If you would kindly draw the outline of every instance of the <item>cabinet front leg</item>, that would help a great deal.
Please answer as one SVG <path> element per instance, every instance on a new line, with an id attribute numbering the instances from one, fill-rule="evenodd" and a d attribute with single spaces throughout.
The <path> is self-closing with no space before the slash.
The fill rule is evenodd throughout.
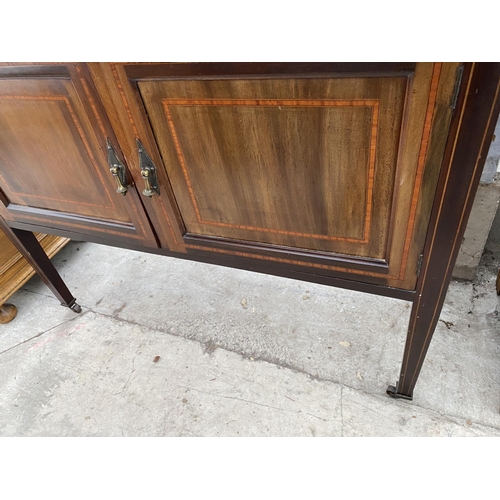
<path id="1" fill-rule="evenodd" d="M 426 289 L 422 290 L 420 294 L 416 296 L 412 308 L 400 375 L 396 386 L 389 386 L 387 390 L 387 394 L 394 398 L 412 400 L 413 398 L 413 391 L 416 383 L 440 315 L 446 292 L 447 284 L 441 283 L 442 286 L 435 286 L 438 290 L 442 288 L 440 297 L 436 297 L 428 293 L 432 290 Z"/>
<path id="2" fill-rule="evenodd" d="M 389 386 L 387 393 L 394 398 L 412 399 L 413 391 L 439 317 L 465 230 L 499 113 L 500 107 L 500 63 L 465 64 L 464 73 L 456 111 L 452 120 L 425 245 L 421 270 L 418 277 L 400 376 L 397 386 Z"/>
<path id="3" fill-rule="evenodd" d="M 4 220 L 0 218 L 0 227 L 17 249 L 27 261 L 32 266 L 43 281 L 60 301 L 62 305 L 68 307 L 77 313 L 81 313 L 81 307 L 77 304 L 75 299 L 69 290 L 35 236 L 32 232 L 13 228 L 7 225 Z"/>

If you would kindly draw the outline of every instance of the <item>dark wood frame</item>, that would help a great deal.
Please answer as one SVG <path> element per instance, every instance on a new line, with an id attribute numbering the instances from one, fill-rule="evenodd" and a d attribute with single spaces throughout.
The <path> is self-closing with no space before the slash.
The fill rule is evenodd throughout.
<path id="1" fill-rule="evenodd" d="M 388 392 L 391 396 L 411 399 L 415 385 L 437 324 L 469 217 L 500 109 L 500 63 L 482 63 L 465 65 L 457 106 L 450 129 L 425 245 L 421 270 L 417 283 L 400 375 L 397 385 L 389 387 Z"/>
<path id="2" fill-rule="evenodd" d="M 374 290 L 389 289 L 391 296 L 399 294 L 408 298 L 408 290 L 415 291 L 417 262 L 424 245 L 425 233 L 430 216 L 430 198 L 435 192 L 441 158 L 449 122 L 441 118 L 435 132 L 443 144 L 441 151 L 431 162 L 430 155 L 426 153 L 421 181 L 422 188 L 416 199 L 416 210 L 421 212 L 420 224 L 416 224 L 412 233 L 406 235 L 414 241 L 408 253 L 405 247 L 403 255 L 407 262 L 402 264 L 398 275 L 391 274 L 388 268 L 388 260 L 378 262 L 374 259 L 352 258 L 332 253 L 323 256 L 320 252 L 298 250 L 294 248 L 275 245 L 242 243 L 238 240 L 224 239 L 188 234 L 186 229 L 144 104 L 139 87 L 140 81 L 189 79 L 194 80 L 248 79 L 325 78 L 361 77 L 365 78 L 388 77 L 404 77 L 408 80 L 407 93 L 408 99 L 418 63 L 191 63 L 187 64 L 153 63 L 90 63 L 90 70 L 101 94 L 105 96 L 105 104 L 113 102 L 106 111 L 116 117 L 114 124 L 119 128 L 118 139 L 129 168 L 136 180 L 141 181 L 135 143 L 138 138 L 144 145 L 156 166 L 163 195 L 149 200 L 143 198 L 144 207 L 157 231 L 159 246 L 175 252 L 185 253 L 195 258 L 208 252 L 221 254 L 220 262 L 227 262 L 226 258 L 241 257 L 259 267 L 263 267 L 257 260 L 273 261 L 273 268 L 296 270 L 314 281 L 322 274 L 324 281 L 332 284 L 336 281 L 378 285 Z M 394 235 L 395 225 L 392 219 L 389 230 L 387 246 Z M 441 73 L 442 63 L 434 63 L 433 75 Z M 113 81 L 114 95 L 107 86 L 99 82 Z M 440 103 L 442 107 L 448 108 L 448 101 Z"/>
<path id="3" fill-rule="evenodd" d="M 500 63 L 466 63 L 441 167 L 438 184 L 426 237 L 421 269 L 415 291 L 392 288 L 371 282 L 365 276 L 362 281 L 353 280 L 348 272 L 320 275 L 291 264 L 271 263 L 237 255 L 223 255 L 207 250 L 191 249 L 187 252 L 181 251 L 142 247 L 133 242 L 118 241 L 76 232 L 42 227 L 26 222 L 6 221 L 2 224 L 9 227 L 12 240 L 65 305 L 75 306 L 74 300 L 50 262 L 45 260 L 36 247 L 36 239 L 29 237 L 30 231 L 40 231 L 105 244 L 204 262 L 345 288 L 413 301 L 413 305 L 399 382 L 387 390 L 388 394 L 397 398 L 412 399 L 413 391 L 443 305 L 453 268 L 469 215 L 500 108 Z M 236 65 L 233 70 L 240 73 L 268 74 L 273 67 L 275 74 L 291 76 L 298 71 L 309 72 L 311 76 L 332 75 L 332 66 L 327 63 L 304 63 L 298 70 L 296 65 L 259 65 L 255 64 L 249 68 Z M 413 69 L 411 63 L 389 64 L 384 68 L 400 75 Z M 339 74 L 351 75 L 356 73 L 356 65 L 339 64 L 335 66 Z M 198 73 L 191 68 L 189 77 L 207 78 L 206 67 L 200 66 Z M 156 147 L 150 144 L 153 156 L 159 155 Z M 140 72 L 137 64 L 132 72 Z M 149 65 L 148 71 L 154 70 L 154 65 Z M 378 70 L 374 65 L 374 76 Z"/>

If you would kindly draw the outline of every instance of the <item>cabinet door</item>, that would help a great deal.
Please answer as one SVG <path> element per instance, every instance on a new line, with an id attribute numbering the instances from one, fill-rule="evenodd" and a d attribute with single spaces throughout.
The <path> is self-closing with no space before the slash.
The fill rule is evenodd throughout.
<path id="1" fill-rule="evenodd" d="M 126 196 L 116 193 L 117 185 L 110 171 L 107 159 L 107 139 L 118 148 L 84 65 L 41 65 L 37 66 L 5 66 L 0 68 L 0 171 L 1 215 L 8 220 L 100 238 L 126 241 L 138 245 L 157 246 L 152 230 L 130 178 L 126 180 L 127 190 Z"/>
<path id="2" fill-rule="evenodd" d="M 121 70 L 148 116 L 161 157 L 158 163 L 160 186 L 157 205 L 169 205 L 179 213 L 169 221 L 176 246 L 188 252 L 205 251 L 267 261 L 273 265 L 305 268 L 310 272 L 366 281 L 407 289 L 414 289 L 419 255 L 422 248 L 452 110 L 451 103 L 459 65 L 450 63 L 333 64 L 219 64 L 123 65 Z M 168 211 L 157 209 L 157 217 L 165 217 Z"/>

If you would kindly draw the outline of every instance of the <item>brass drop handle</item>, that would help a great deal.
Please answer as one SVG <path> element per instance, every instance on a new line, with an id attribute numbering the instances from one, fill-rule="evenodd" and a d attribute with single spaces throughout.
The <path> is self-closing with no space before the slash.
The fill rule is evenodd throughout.
<path id="1" fill-rule="evenodd" d="M 142 171 L 141 169 L 141 174 L 144 180 L 145 185 L 145 189 L 142 191 L 143 195 L 148 197 L 151 198 L 155 192 L 152 188 L 150 178 L 150 171 L 147 169 L 143 169 Z"/>
<path id="2" fill-rule="evenodd" d="M 116 182 L 117 188 L 116 192 L 122 195 L 126 195 L 127 191 L 126 171 L 124 165 L 120 161 L 117 156 L 116 152 L 108 138 L 107 141 L 108 163 L 110 171 L 114 178 Z"/>
<path id="3" fill-rule="evenodd" d="M 113 165 L 110 169 L 110 171 L 115 179 L 117 185 L 117 189 L 116 192 L 124 196 L 127 192 L 127 187 L 123 184 L 121 179 L 120 178 L 120 166 L 118 165 Z"/>
<path id="4" fill-rule="evenodd" d="M 151 199 L 156 192 L 159 196 L 160 192 L 156 172 L 156 168 L 153 162 L 140 141 L 136 139 L 138 151 L 140 166 L 141 176 L 144 178 L 145 188 L 142 192 L 143 195 Z"/>

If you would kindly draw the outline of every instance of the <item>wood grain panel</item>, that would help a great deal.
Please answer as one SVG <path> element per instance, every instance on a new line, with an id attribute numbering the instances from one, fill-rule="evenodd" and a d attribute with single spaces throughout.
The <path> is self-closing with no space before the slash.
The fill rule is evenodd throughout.
<path id="1" fill-rule="evenodd" d="M 67 97 L 63 95 L 40 96 L 26 95 L 0 95 L 0 127 L 2 131 L 0 135 L 0 177 L 3 189 L 11 203 L 68 212 L 77 212 L 82 215 L 104 218 L 112 218 L 116 220 L 130 222 L 130 217 L 121 199 L 113 200 L 110 192 L 106 187 L 108 183 L 104 178 L 103 167 L 99 165 L 74 109 Z"/>
<path id="2" fill-rule="evenodd" d="M 101 63 L 92 70 L 103 85 L 112 74 L 116 85 L 107 84 L 103 90 L 120 112 L 115 119 L 126 154 L 133 154 L 136 137 L 148 146 L 158 167 L 161 194 L 144 204 L 150 216 L 162 230 L 159 236 L 164 248 L 194 256 L 214 252 L 220 254 L 219 263 L 232 258 L 245 260 L 250 267 L 273 265 L 290 267 L 334 279 L 348 279 L 350 273 L 354 279 L 414 291 L 418 258 L 421 253 L 452 111 L 450 105 L 459 63 L 420 63 L 409 65 L 405 70 L 359 63 L 349 68 L 331 62 L 314 68 L 301 68 L 300 64 L 208 63 L 171 64 Z M 310 225 L 304 233 L 285 227 L 249 225 L 239 229 L 234 221 L 226 221 L 203 211 L 211 206 L 201 206 L 200 201 L 206 191 L 205 186 L 193 187 L 200 179 L 196 164 L 192 172 L 187 148 L 181 144 L 190 138 L 176 113 L 189 106 L 186 102 L 197 102 L 199 108 L 208 107 L 207 101 L 232 101 L 248 101 L 340 101 L 371 100 L 379 102 L 378 124 L 373 181 L 373 197 L 369 228 L 369 242 L 346 241 L 350 234 L 313 234 Z M 282 226 L 286 223 L 286 204 L 278 218 Z M 241 208 L 233 202 L 233 215 L 241 216 Z M 326 251 L 314 246 L 318 242 L 331 245 Z M 201 224 L 200 231 L 190 232 L 191 224 Z M 214 117 L 205 116 L 204 120 L 213 128 Z M 228 194 L 219 190 L 218 195 L 230 200 Z M 303 218 L 311 216 L 304 209 Z M 268 199 L 272 200 L 273 192 L 268 192 Z"/>
<path id="3" fill-rule="evenodd" d="M 221 82 L 145 82 L 139 83 L 160 146 L 187 231 L 192 234 L 258 242 L 325 252 L 334 252 L 380 259 L 386 258 L 387 228 L 406 84 L 403 78 L 380 79 L 284 80 Z"/>
<path id="4" fill-rule="evenodd" d="M 116 185 L 108 167 L 106 143 L 109 138 L 121 158 L 115 137 L 85 64 L 74 63 L 60 66 L 39 66 L 11 66 L 6 74 L 0 70 L 0 187 L 2 191 L 0 213 L 6 220 L 29 222 L 48 228 L 55 226 L 84 233 L 104 233 L 128 240 L 134 240 L 148 246 L 158 246 L 157 241 L 130 176 L 126 174 L 128 189 L 126 198 L 116 192 Z"/>
<path id="5" fill-rule="evenodd" d="M 163 100 L 163 104 L 198 224 L 185 223 L 188 230 L 201 233 L 203 224 L 247 230 L 331 240 L 368 242 L 370 229 L 378 120 L 378 101 L 235 101 L 231 100 L 195 101 Z M 318 141 L 317 130 L 320 125 L 331 133 L 320 140 L 329 146 L 315 149 L 302 146 Z M 321 200 L 322 210 L 307 205 L 306 200 Z M 219 121 L 222 131 L 220 136 L 215 135 L 217 128 L 210 126 Z M 343 164 L 350 164 L 349 170 L 334 167 Z M 237 136 L 229 132 L 234 126 L 239 128 Z M 351 147 L 347 151 L 340 146 L 347 142 Z M 278 145 L 274 143 L 275 136 L 283 138 Z M 334 186 L 347 186 L 346 190 L 336 190 Z M 291 200 L 303 200 L 301 204 L 291 204 Z M 314 164 L 322 164 L 323 169 L 314 169 Z M 193 166 L 193 172 L 188 173 L 187 165 Z M 342 215 L 350 213 L 350 221 Z M 178 123 L 181 130 L 176 130 L 174 123 Z M 265 197 L 272 190 L 275 196 Z M 206 185 L 214 189 L 203 189 Z"/>

